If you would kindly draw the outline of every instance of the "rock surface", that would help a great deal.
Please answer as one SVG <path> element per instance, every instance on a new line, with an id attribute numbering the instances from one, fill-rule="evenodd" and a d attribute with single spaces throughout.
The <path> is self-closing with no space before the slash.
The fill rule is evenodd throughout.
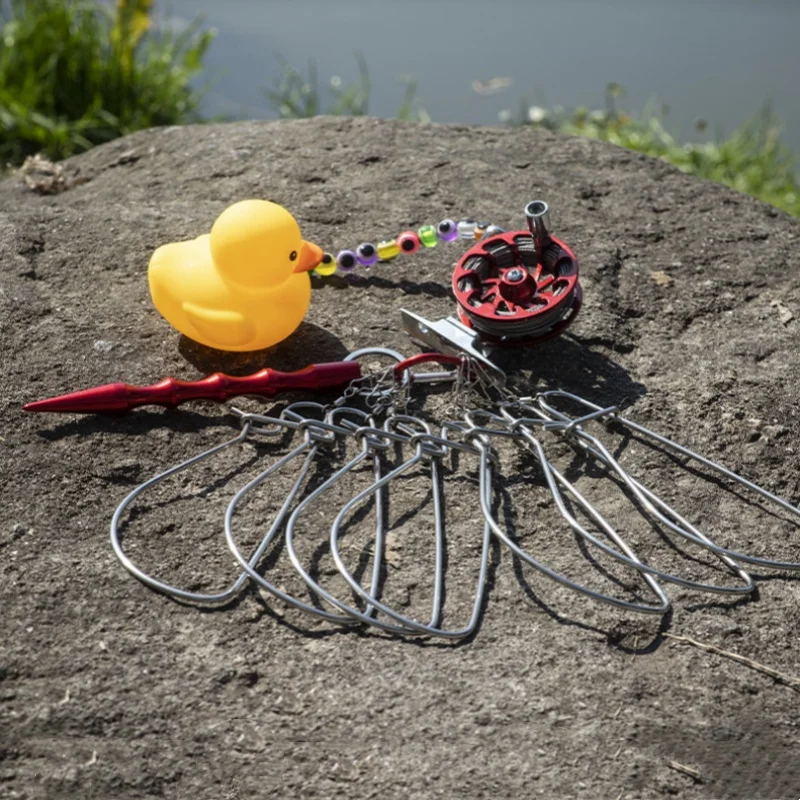
<path id="1" fill-rule="evenodd" d="M 47 196 L 11 177 L 0 186 L 0 328 L 2 332 L 0 591 L 3 605 L 0 660 L 0 796 L 11 798 L 104 798 L 395 797 L 796 798 L 800 772 L 797 690 L 737 662 L 663 637 L 683 634 L 799 676 L 798 579 L 758 569 L 758 596 L 738 601 L 669 586 L 676 607 L 664 621 L 604 607 L 567 593 L 496 548 L 484 618 L 477 636 L 457 646 L 338 631 L 304 618 L 253 591 L 228 608 L 209 613 L 169 601 L 130 578 L 113 556 L 106 529 L 117 502 L 148 476 L 234 434 L 237 424 L 221 405 L 195 404 L 176 411 L 144 410 L 119 418 L 25 415 L 19 407 L 31 400 L 117 380 L 147 384 L 167 375 L 190 379 L 218 369 L 244 374 L 265 364 L 286 369 L 337 358 L 354 348 L 380 344 L 414 352 L 398 325 L 401 306 L 435 319 L 453 312 L 447 288 L 454 250 L 438 249 L 378 267 L 359 282 L 326 281 L 315 287 L 310 314 L 298 333 L 271 352 L 232 357 L 196 347 L 171 330 L 150 305 L 145 268 L 155 246 L 204 233 L 227 204 L 251 196 L 273 199 L 293 211 L 305 236 L 333 251 L 451 216 L 486 218 L 511 229 L 524 227 L 520 209 L 535 196 L 550 201 L 556 231 L 580 257 L 586 303 L 569 336 L 514 356 L 530 385 L 562 385 L 602 402 L 632 402 L 631 416 L 700 449 L 789 498 L 800 499 L 799 224 L 770 207 L 717 185 L 690 179 L 666 164 L 612 146 L 535 131 L 324 118 L 308 121 L 173 128 L 138 133 L 64 163 L 67 191 Z M 263 451 L 247 445 L 220 462 L 170 484 L 160 501 L 138 506 L 125 543 L 142 563 L 182 585 L 210 589 L 236 574 L 219 529 L 227 496 L 263 463 Z M 670 460 L 628 441 L 619 446 L 653 486 L 724 543 L 800 561 L 800 531 L 679 470 Z M 628 592 L 601 575 L 546 507 L 529 463 L 520 458 L 506 471 L 503 496 L 513 498 L 518 536 L 545 560 L 608 591 Z M 431 555 L 423 534 L 429 516 L 422 477 L 394 500 L 390 571 L 405 577 L 405 603 L 423 608 Z M 464 617 L 480 534 L 473 483 L 450 484 L 448 537 L 455 550 L 447 579 L 454 622 Z M 731 583 L 727 577 L 667 547 L 640 519 L 632 538 L 661 565 Z M 588 474 L 579 480 L 607 514 L 626 514 L 611 482 Z M 309 555 L 324 536 L 322 505 L 305 527 Z M 256 521 L 289 483 L 279 476 L 252 512 Z M 669 762 L 697 769 L 696 779 Z M 331 569 L 321 556 L 322 581 Z"/>

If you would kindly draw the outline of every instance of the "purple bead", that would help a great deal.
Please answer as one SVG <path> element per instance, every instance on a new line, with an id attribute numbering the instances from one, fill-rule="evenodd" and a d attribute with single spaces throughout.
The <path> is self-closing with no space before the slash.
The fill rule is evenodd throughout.
<path id="1" fill-rule="evenodd" d="M 348 273 L 352 272 L 357 268 L 358 264 L 356 253 L 350 250 L 342 250 L 337 255 L 336 259 L 337 271 L 341 273 Z"/>
<path id="2" fill-rule="evenodd" d="M 367 267 L 375 264 L 378 260 L 378 255 L 377 248 L 372 243 L 363 243 L 356 250 L 355 256 L 359 265 Z"/>
<path id="3" fill-rule="evenodd" d="M 444 242 L 449 242 L 458 238 L 459 234 L 456 222 L 451 219 L 445 219 L 440 222 L 437 227 L 437 234 L 440 240 Z"/>

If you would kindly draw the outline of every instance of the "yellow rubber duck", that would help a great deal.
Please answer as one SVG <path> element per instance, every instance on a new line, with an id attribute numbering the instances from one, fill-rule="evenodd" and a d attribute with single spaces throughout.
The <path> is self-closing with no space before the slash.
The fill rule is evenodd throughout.
<path id="1" fill-rule="evenodd" d="M 323 255 L 321 248 L 302 239 L 298 224 L 285 208 L 269 201 L 254 199 L 239 202 L 229 207 L 217 218 L 210 232 L 193 240 L 163 245 L 155 251 L 149 263 L 148 276 L 151 295 L 156 308 L 171 325 L 188 337 L 210 347 L 230 351 L 251 351 L 268 347 L 288 337 L 300 324 L 310 304 L 311 286 L 308 272 L 321 262 Z"/>

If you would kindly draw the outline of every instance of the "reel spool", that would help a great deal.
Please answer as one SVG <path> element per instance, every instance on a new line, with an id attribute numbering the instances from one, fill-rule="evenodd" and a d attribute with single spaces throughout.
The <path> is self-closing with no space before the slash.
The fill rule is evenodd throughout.
<path id="1" fill-rule="evenodd" d="M 538 343 L 562 333 L 575 318 L 580 308 L 582 296 L 577 259 L 569 247 L 549 233 L 549 213 L 547 203 L 535 199 L 526 206 L 525 211 L 529 231 L 491 233 L 466 252 L 457 263 L 453 274 L 452 285 L 457 302 L 459 320 L 489 343 L 511 346 L 523 346 Z"/>

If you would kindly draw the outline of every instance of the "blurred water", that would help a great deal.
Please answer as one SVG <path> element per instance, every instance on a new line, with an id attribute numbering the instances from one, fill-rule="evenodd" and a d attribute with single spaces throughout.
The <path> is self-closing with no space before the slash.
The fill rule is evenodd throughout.
<path id="1" fill-rule="evenodd" d="M 624 107 L 640 111 L 650 100 L 670 106 L 669 128 L 695 137 L 694 121 L 703 118 L 728 133 L 768 101 L 784 123 L 784 141 L 800 153 L 800 106 L 797 101 L 800 72 L 800 0 L 156 0 L 158 14 L 179 24 L 200 16 L 219 31 L 206 62 L 214 83 L 205 100 L 205 114 L 252 118 L 275 118 L 277 113 L 262 96 L 282 74 L 278 56 L 304 71 L 309 59 L 317 60 L 321 85 L 337 74 L 347 83 L 358 79 L 354 51 L 360 51 L 368 62 L 373 89 L 369 111 L 376 116 L 395 116 L 405 90 L 398 77 L 408 73 L 419 79 L 418 102 L 437 121 L 496 124 L 503 108 L 517 112 L 522 100 L 543 105 L 602 107 L 604 87 L 611 80 L 625 87 Z M 512 86 L 493 96 L 478 95 L 472 87 L 473 81 L 509 76 Z"/>

